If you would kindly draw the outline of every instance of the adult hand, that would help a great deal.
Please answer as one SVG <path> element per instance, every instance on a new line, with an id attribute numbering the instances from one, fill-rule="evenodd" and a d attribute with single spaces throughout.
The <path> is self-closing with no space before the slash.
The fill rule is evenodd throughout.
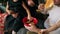
<path id="1" fill-rule="evenodd" d="M 49 31 L 46 29 L 41 29 L 41 33 L 44 34 L 49 34 Z"/>
<path id="2" fill-rule="evenodd" d="M 43 11 L 44 9 L 44 4 L 39 4 L 38 7 L 39 10 Z"/>

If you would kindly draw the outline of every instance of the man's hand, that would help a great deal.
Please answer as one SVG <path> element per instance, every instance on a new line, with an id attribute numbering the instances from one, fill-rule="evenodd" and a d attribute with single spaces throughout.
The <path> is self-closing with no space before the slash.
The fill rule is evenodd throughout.
<path id="1" fill-rule="evenodd" d="M 48 34 L 50 32 L 46 29 L 41 29 L 41 33 L 44 34 Z"/>

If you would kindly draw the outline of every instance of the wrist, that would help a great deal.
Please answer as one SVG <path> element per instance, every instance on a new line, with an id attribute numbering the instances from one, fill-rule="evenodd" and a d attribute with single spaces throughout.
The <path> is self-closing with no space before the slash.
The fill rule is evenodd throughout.
<path id="1" fill-rule="evenodd" d="M 50 32 L 50 30 L 48 29 L 45 30 L 48 32 Z"/>
<path id="2" fill-rule="evenodd" d="M 39 33 L 42 31 L 40 29 L 35 29 L 37 30 L 34 32 Z"/>

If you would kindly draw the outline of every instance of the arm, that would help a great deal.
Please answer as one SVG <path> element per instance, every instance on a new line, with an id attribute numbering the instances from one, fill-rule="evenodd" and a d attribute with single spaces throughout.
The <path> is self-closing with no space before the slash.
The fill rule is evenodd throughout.
<path id="1" fill-rule="evenodd" d="M 55 30 L 59 28 L 60 26 L 60 20 L 59 22 L 53 25 L 49 28 L 47 30 L 50 32 Z"/>
<path id="2" fill-rule="evenodd" d="M 10 13 L 10 11 L 8 9 L 9 5 L 8 7 L 8 3 L 7 1 L 6 11 L 9 15 Z"/>
<path id="3" fill-rule="evenodd" d="M 44 34 L 48 34 L 48 33 L 53 31 L 59 28 L 60 28 L 60 20 L 59 22 L 51 26 L 50 28 L 46 29 L 41 29 L 41 30 L 37 28 L 36 31 L 36 33 L 40 34 L 40 33 Z"/>
<path id="4" fill-rule="evenodd" d="M 30 11 L 26 6 L 24 2 L 23 3 L 22 5 L 26 11 L 28 15 L 28 19 L 30 19 L 31 16 Z"/>
<path id="5" fill-rule="evenodd" d="M 53 31 L 59 28 L 60 28 L 60 20 L 59 22 L 51 26 L 50 28 L 46 29 L 41 29 L 41 30 L 37 28 L 38 29 L 34 29 L 37 31 L 35 32 L 39 34 L 40 33 L 44 33 L 45 34 Z"/>

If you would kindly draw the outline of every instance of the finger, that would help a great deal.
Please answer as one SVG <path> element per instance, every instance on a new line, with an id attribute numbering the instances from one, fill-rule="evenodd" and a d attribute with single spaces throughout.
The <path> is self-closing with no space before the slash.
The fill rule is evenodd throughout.
<path id="1" fill-rule="evenodd" d="M 35 26 L 33 22 L 28 25 L 32 26 Z"/>
<path id="2" fill-rule="evenodd" d="M 39 10 L 40 6 L 40 4 L 38 7 Z"/>
<path id="3" fill-rule="evenodd" d="M 41 34 L 44 34 L 44 30 L 41 30 Z"/>

